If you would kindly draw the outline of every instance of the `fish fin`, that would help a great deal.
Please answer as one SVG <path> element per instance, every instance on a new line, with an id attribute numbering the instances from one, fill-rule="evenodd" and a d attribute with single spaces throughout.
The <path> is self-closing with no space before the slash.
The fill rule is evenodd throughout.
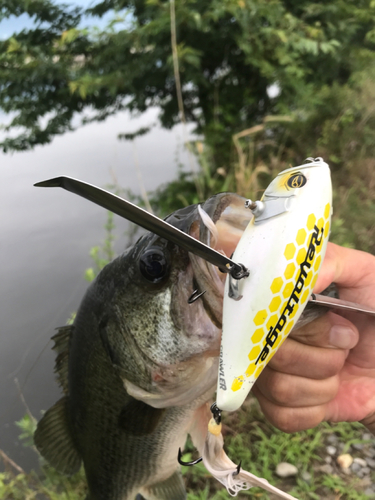
<path id="1" fill-rule="evenodd" d="M 127 433 L 136 436 L 143 436 L 151 434 L 157 426 L 165 411 L 164 409 L 160 409 L 154 408 L 141 401 L 132 398 L 124 407 L 121 411 L 118 422 L 121 429 Z"/>
<path id="2" fill-rule="evenodd" d="M 48 410 L 39 422 L 36 430 L 34 434 L 34 444 L 42 456 L 57 470 L 65 474 L 71 475 L 79 470 L 81 463 L 81 459 L 75 447 L 69 428 L 67 417 L 67 398 L 63 397 Z"/>
<path id="3" fill-rule="evenodd" d="M 58 382 L 64 393 L 66 396 L 68 393 L 68 372 L 69 350 L 69 346 L 70 340 L 73 330 L 73 325 L 70 325 L 58 328 L 58 333 L 53 336 L 52 339 L 54 343 L 53 349 L 57 354 L 55 362 L 55 368 L 54 370 L 56 374 Z"/>
<path id="4" fill-rule="evenodd" d="M 180 470 L 177 470 L 174 474 L 164 481 L 155 484 L 141 489 L 142 496 L 147 500 L 186 500 L 186 491 L 184 482 Z"/>

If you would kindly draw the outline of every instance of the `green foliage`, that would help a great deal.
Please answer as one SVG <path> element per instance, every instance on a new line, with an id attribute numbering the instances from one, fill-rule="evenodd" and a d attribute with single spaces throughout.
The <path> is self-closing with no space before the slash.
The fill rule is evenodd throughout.
<path id="1" fill-rule="evenodd" d="M 374 67 L 370 67 L 353 72 L 346 83 L 334 82 L 331 86 L 325 85 L 317 93 L 307 89 L 304 98 L 298 102 L 300 116 L 290 125 L 290 133 L 286 143 L 286 147 L 293 164 L 298 164 L 307 156 L 321 156 L 331 165 L 334 193 L 334 215 L 331 240 L 337 243 L 375 253 L 375 227 L 373 223 L 375 214 L 375 162 L 375 93 L 373 83 L 375 76 Z"/>
<path id="2" fill-rule="evenodd" d="M 225 415 L 223 431 L 226 451 L 229 457 L 237 463 L 241 460 L 243 468 L 267 480 L 272 484 L 301 500 L 333 500 L 339 497 L 343 500 L 363 500 L 367 497 L 362 492 L 363 486 L 360 480 L 354 476 L 343 474 L 337 466 L 333 474 L 328 474 L 320 470 L 320 466 L 324 464 L 325 449 L 327 445 L 327 437 L 335 432 L 341 443 L 345 443 L 348 449 L 351 444 L 362 442 L 366 447 L 373 444 L 362 440 L 363 428 L 361 424 L 344 423 L 334 424 L 323 423 L 314 429 L 288 435 L 276 429 L 266 421 L 255 399 L 250 397 L 238 412 Z M 228 493 L 211 477 L 200 463 L 198 466 L 183 468 L 183 474 L 187 480 L 188 490 L 188 500 L 228 500 Z M 275 473 L 276 465 L 282 461 L 286 461 L 297 466 L 299 472 L 295 479 L 279 479 Z M 240 498 L 254 498 L 265 500 L 272 498 L 269 494 L 258 488 L 254 488 L 240 494 Z M 185 448 L 184 461 L 197 457 L 192 453 L 194 448 L 189 441 Z M 307 470 L 312 476 L 309 483 L 303 480 L 301 474 Z"/>
<path id="3" fill-rule="evenodd" d="M 317 93 L 323 86 L 344 85 L 358 68 L 369 67 L 374 61 L 374 28 L 375 10 L 370 0 L 358 2 L 322 2 L 274 0 L 270 2 L 259 0 L 178 0 L 176 4 L 177 53 L 181 76 L 184 111 L 187 121 L 194 123 L 198 134 L 203 134 L 211 152 L 214 169 L 228 166 L 232 150 L 231 137 L 235 133 L 262 121 L 267 114 L 287 114 L 296 107 L 296 100 Z M 1 144 L 4 150 L 21 150 L 49 142 L 55 135 L 71 129 L 73 116 L 88 111 L 82 121 L 99 120 L 122 109 L 141 113 L 151 106 L 160 107 L 160 124 L 169 128 L 179 121 L 171 46 L 170 7 L 168 0 L 107 0 L 97 3 L 84 14 L 95 17 L 113 12 L 113 19 L 105 30 L 77 28 L 84 12 L 67 6 L 55 6 L 47 0 L 7 2 L 1 11 L 3 17 L 28 13 L 37 25 L 0 42 L 0 108 L 15 115 L 5 130 L 8 134 Z M 279 94 L 271 99 L 266 89 L 277 82 Z M 14 136 L 9 135 L 12 130 L 18 133 Z"/>
<path id="4" fill-rule="evenodd" d="M 87 492 L 83 470 L 72 478 L 67 478 L 50 469 L 46 470 L 46 474 L 42 478 L 38 477 L 34 471 L 30 473 L 22 473 L 15 475 L 10 472 L 0 473 L 0 498 L 7 500 L 30 500 L 34 499 L 41 500 L 82 500 Z"/>
<path id="5" fill-rule="evenodd" d="M 144 135 L 148 133 L 151 129 L 151 127 L 141 127 L 136 131 L 132 133 L 128 133 L 118 134 L 118 139 L 123 140 L 129 140 L 133 141 L 136 138 Z"/>
<path id="6" fill-rule="evenodd" d="M 302 500 L 318 500 L 322 498 L 334 500 L 339 496 L 343 500 L 365 500 L 366 496 L 362 492 L 363 486 L 360 480 L 354 476 L 341 473 L 337 466 L 334 474 L 327 474 L 319 469 L 324 462 L 325 451 L 328 436 L 335 433 L 341 443 L 345 444 L 344 454 L 352 444 L 363 443 L 365 452 L 374 442 L 363 440 L 363 425 L 356 423 L 322 424 L 315 429 L 288 435 L 276 429 L 266 421 L 255 399 L 250 396 L 239 411 L 224 415 L 223 430 L 227 455 L 236 462 L 242 460 L 242 467 L 259 476 L 265 478 L 274 485 Z M 6 471 L 0 474 L 0 498 L 6 500 L 46 499 L 51 500 L 81 500 L 86 497 L 87 489 L 83 469 L 71 477 L 62 476 L 54 469 L 46 465 L 40 456 L 41 470 L 37 472 L 25 473 L 16 464 L 5 461 Z M 201 463 L 193 467 L 182 467 L 188 491 L 188 500 L 228 500 L 229 496 L 224 488 L 213 479 Z M 22 431 L 21 437 L 26 446 L 31 446 L 33 433 L 35 428 L 35 419 L 27 415 L 16 424 Z M 299 472 L 296 478 L 284 480 L 275 475 L 276 465 L 282 461 L 287 461 L 297 466 Z M 270 499 L 269 495 L 259 488 L 253 488 L 249 491 L 241 493 L 240 498 L 256 498 L 260 500 Z M 189 438 L 185 448 L 185 452 L 182 459 L 188 461 L 196 457 L 196 451 Z M 304 471 L 308 471 L 312 477 L 309 483 L 305 482 L 300 475 Z M 12 469 L 18 470 L 16 475 Z"/>
<path id="7" fill-rule="evenodd" d="M 167 184 L 156 189 L 150 194 L 151 203 L 155 212 L 165 215 L 185 206 L 201 202 L 216 193 L 228 191 L 237 193 L 247 197 L 258 198 L 263 189 L 279 171 L 289 166 L 283 158 L 285 151 L 285 138 L 288 133 L 287 127 L 293 122 L 292 117 L 280 116 L 266 116 L 261 124 L 236 134 L 232 138 L 237 154 L 237 159 L 227 168 L 220 167 L 215 170 L 212 151 L 206 141 L 194 141 L 189 144 L 189 148 L 198 162 L 199 168 L 197 173 L 187 172 L 180 166 L 177 178 Z M 277 133 L 280 137 L 279 145 L 274 137 Z M 282 133 L 278 130 L 280 124 L 284 125 Z"/>
<path id="8" fill-rule="evenodd" d="M 227 169 L 221 167 L 215 171 L 208 145 L 198 141 L 194 150 L 201 168 L 194 183 L 192 175 L 181 171 L 178 178 L 152 195 L 153 206 L 162 208 L 162 212 L 166 213 L 187 204 L 203 201 L 197 197 L 195 186 L 199 185 L 204 198 L 221 191 L 234 191 L 246 197 L 259 198 L 262 191 L 276 174 L 289 166 L 301 164 L 307 156 L 322 156 L 331 166 L 333 185 L 333 215 L 331 241 L 375 254 L 375 95 L 373 83 L 375 76 L 374 68 L 370 68 L 353 74 L 347 83 L 341 85 L 323 86 L 319 92 L 309 94 L 307 89 L 304 97 L 295 101 L 300 110 L 288 116 L 265 116 L 262 123 L 233 135 L 233 142 L 237 155 Z"/>
<path id="9" fill-rule="evenodd" d="M 85 479 L 83 469 L 73 476 L 69 478 L 58 473 L 56 470 L 44 463 L 43 459 L 39 456 L 41 467 L 40 472 L 32 471 L 29 473 L 24 472 L 21 468 L 9 460 L 7 456 L 2 454 L 5 467 L 5 472 L 0 473 L 0 499 L 5 500 L 82 500 L 87 492 L 87 488 Z M 29 447 L 33 446 L 33 436 L 36 426 L 36 421 L 31 415 L 27 414 L 19 421 L 15 423 L 22 431 L 20 438 L 24 445 Z M 13 473 L 16 469 L 17 474 Z"/>
<path id="10" fill-rule="evenodd" d="M 22 419 L 16 422 L 17 427 L 19 427 L 22 431 L 18 438 L 22 441 L 24 446 L 33 446 L 33 436 L 36 429 L 37 422 L 35 418 L 31 414 L 27 413 Z"/>
<path id="11" fill-rule="evenodd" d="M 184 113 L 202 139 L 191 143 L 190 148 L 201 166 L 197 176 L 180 170 L 178 179 L 152 195 L 152 203 L 157 212 L 164 214 L 224 190 L 236 191 L 248 197 L 257 197 L 273 175 L 287 166 L 301 163 L 308 156 L 323 156 L 330 164 L 333 172 L 335 209 L 331 240 L 375 253 L 375 163 L 375 97 L 374 86 L 375 8 L 372 0 L 323 2 L 275 0 L 268 2 L 261 0 L 179 0 L 175 2 L 178 64 Z M 161 126 L 170 128 L 180 120 L 171 43 L 171 25 L 170 2 L 166 0 L 104 0 L 85 12 L 68 6 L 55 6 L 48 0 L 29 1 L 4 2 L 0 10 L 2 18 L 26 13 L 34 19 L 36 25 L 0 42 L 0 106 L 10 117 L 1 146 L 5 151 L 21 150 L 50 142 L 54 136 L 71 129 L 73 117 L 79 115 L 83 123 L 104 118 L 125 108 L 135 113 L 143 112 L 150 106 L 159 106 Z M 113 19 L 105 29 L 79 27 L 83 14 L 94 17 L 113 13 Z M 92 255 L 96 264 L 86 278 L 91 279 L 109 258 L 94 248 Z M 130 134 L 119 134 L 121 139 L 129 140 L 148 132 L 148 126 Z"/>
<path id="12" fill-rule="evenodd" d="M 10 471 L 0 473 L 0 498 L 4 500 L 30 500 L 34 499 L 39 500 L 82 500 L 87 492 L 83 470 L 71 478 L 66 478 L 50 468 L 43 469 L 43 476 L 39 477 L 33 470 L 31 473 L 20 473 L 16 475 Z"/>

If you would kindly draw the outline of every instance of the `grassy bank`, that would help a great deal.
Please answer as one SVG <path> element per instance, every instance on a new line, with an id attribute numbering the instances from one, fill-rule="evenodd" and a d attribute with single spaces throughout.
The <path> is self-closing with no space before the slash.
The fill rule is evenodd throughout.
<path id="1" fill-rule="evenodd" d="M 237 463 L 242 460 L 242 467 L 259 476 L 301 500 L 365 500 L 373 497 L 367 492 L 371 484 L 375 479 L 375 470 L 361 478 L 351 470 L 344 472 L 335 461 L 338 454 L 350 453 L 354 457 L 366 458 L 374 453 L 375 438 L 370 438 L 362 425 L 345 423 L 331 424 L 324 423 L 314 429 L 288 435 L 271 426 L 264 418 L 255 399 L 250 396 L 241 409 L 234 413 L 225 415 L 223 430 L 227 455 Z M 56 500 L 84 500 L 86 491 L 86 487 L 83 470 L 69 478 L 58 473 L 41 461 L 41 468 L 39 472 L 26 473 L 16 464 L 9 461 L 6 456 L 1 455 L 7 470 L 0 474 L 0 499 L 5 500 L 24 500 L 41 499 Z M 202 464 L 191 467 L 184 467 L 183 471 L 188 492 L 188 500 L 224 500 L 230 498 L 225 489 L 210 476 Z M 298 472 L 296 476 L 280 479 L 275 472 L 277 464 L 285 461 L 297 466 Z M 31 445 L 30 438 L 36 423 L 27 415 L 19 424 L 22 429 L 22 440 Z M 258 488 L 254 488 L 239 494 L 238 498 L 251 498 L 259 500 L 272 500 L 272 496 Z M 188 440 L 183 459 L 188 460 L 196 456 L 196 452 Z M 326 449 L 333 444 L 337 451 L 331 456 Z M 331 457 L 329 465 L 326 457 Z M 326 470 L 330 464 L 331 471 Z"/>

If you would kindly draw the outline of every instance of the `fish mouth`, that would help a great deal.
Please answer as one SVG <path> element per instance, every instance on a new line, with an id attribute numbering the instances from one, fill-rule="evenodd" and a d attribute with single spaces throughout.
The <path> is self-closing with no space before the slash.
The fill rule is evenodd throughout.
<path id="1" fill-rule="evenodd" d="M 189 234 L 227 257 L 231 257 L 243 233 L 253 216 L 251 211 L 245 207 L 245 198 L 233 193 L 221 193 L 210 198 L 201 206 L 197 207 L 199 217 L 191 226 Z M 220 271 L 218 267 L 199 257 L 190 254 L 190 259 L 193 267 L 194 277 L 197 293 L 206 292 L 201 296 L 206 312 L 211 320 L 220 329 L 222 325 L 222 311 L 225 281 L 227 274 Z"/>
<path id="2" fill-rule="evenodd" d="M 142 331 L 134 337 L 140 357 L 140 362 L 151 378 L 143 383 L 130 377 L 126 380 L 126 388 L 129 394 L 156 407 L 163 407 L 158 405 L 183 404 L 213 390 L 216 384 L 221 336 L 223 302 L 226 273 L 222 273 L 219 268 L 194 254 L 185 252 L 174 246 L 172 257 L 173 270 L 166 285 L 154 298 L 163 297 L 160 303 L 160 312 L 164 314 L 164 319 L 152 325 L 149 337 Z M 201 206 L 192 206 L 181 209 L 167 217 L 166 221 L 219 252 L 230 257 L 234 251 L 244 231 L 252 217 L 251 211 L 245 208 L 245 198 L 233 193 L 221 193 L 210 198 Z M 188 301 L 194 291 L 206 292 L 193 302 Z"/>
<path id="3" fill-rule="evenodd" d="M 128 384 L 127 390 L 133 392 L 134 397 L 141 398 L 152 406 L 172 404 L 181 404 L 199 397 L 208 390 L 213 390 L 217 380 L 218 360 L 221 338 L 223 301 L 226 273 L 221 272 L 218 267 L 189 252 L 189 263 L 180 270 L 179 275 L 171 292 L 170 310 L 172 321 L 178 333 L 173 362 L 170 351 L 166 360 L 156 359 L 155 352 L 150 353 L 153 363 L 151 370 L 152 388 L 147 394 L 138 392 Z M 245 208 L 245 198 L 233 193 L 221 193 L 210 198 L 201 206 L 187 207 L 169 217 L 167 221 L 219 252 L 230 257 L 234 251 L 244 231 L 252 217 L 251 211 Z M 191 304 L 188 299 L 195 290 L 206 292 Z"/>

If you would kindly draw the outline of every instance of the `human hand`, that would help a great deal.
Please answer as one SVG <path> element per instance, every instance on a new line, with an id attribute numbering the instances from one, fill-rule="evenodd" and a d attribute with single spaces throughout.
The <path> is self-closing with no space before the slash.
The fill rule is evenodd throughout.
<path id="1" fill-rule="evenodd" d="M 322 421 L 362 421 L 375 435 L 375 317 L 357 313 L 344 313 L 346 317 L 330 312 L 292 333 L 264 370 L 253 389 L 265 415 L 272 424 L 286 432 L 293 432 L 314 427 Z M 333 282 L 337 284 L 342 299 L 375 308 L 375 257 L 366 253 L 329 244 L 324 262 L 314 292 L 319 293 Z"/>

